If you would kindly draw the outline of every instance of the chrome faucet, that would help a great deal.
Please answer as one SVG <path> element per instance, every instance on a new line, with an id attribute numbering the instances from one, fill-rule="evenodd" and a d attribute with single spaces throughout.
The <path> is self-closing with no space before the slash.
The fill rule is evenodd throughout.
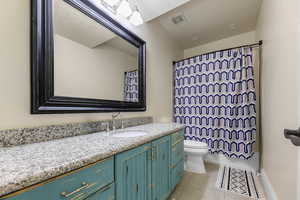
<path id="1" fill-rule="evenodd" d="M 115 123 L 116 119 L 120 114 L 120 112 L 113 114 L 112 115 L 112 130 L 115 131 L 116 129 L 116 124 Z"/>

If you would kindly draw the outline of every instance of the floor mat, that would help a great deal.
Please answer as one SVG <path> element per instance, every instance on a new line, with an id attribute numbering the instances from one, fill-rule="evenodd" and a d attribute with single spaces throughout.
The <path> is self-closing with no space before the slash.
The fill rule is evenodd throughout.
<path id="1" fill-rule="evenodd" d="M 225 166 L 221 166 L 219 170 L 218 176 L 216 184 L 216 187 L 222 190 L 230 192 L 254 199 L 261 200 L 265 200 L 261 186 L 258 178 L 253 172 L 234 168 Z"/>

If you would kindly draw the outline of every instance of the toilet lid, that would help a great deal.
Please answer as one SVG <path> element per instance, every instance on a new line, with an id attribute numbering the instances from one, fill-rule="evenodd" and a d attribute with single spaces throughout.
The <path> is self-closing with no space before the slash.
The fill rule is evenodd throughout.
<path id="1" fill-rule="evenodd" d="M 208 148 L 208 145 L 206 143 L 202 142 L 195 141 L 191 140 L 184 140 L 184 147 L 187 148 L 201 149 Z"/>

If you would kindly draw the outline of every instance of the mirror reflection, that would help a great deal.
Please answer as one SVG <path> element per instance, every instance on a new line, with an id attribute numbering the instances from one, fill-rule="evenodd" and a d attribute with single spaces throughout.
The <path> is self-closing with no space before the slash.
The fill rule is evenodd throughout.
<path id="1" fill-rule="evenodd" d="M 62 0 L 53 0 L 53 14 L 54 18 L 53 22 L 54 34 L 54 90 L 55 96 L 59 96 L 76 97 L 134 102 L 138 102 L 138 48 L 87 16 L 78 10 Z"/>

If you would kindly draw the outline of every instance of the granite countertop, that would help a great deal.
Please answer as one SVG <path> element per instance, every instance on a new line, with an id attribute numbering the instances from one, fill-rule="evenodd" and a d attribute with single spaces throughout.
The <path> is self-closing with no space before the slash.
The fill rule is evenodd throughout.
<path id="1" fill-rule="evenodd" d="M 12 147 L 4 147 L 0 148 L 0 196 L 10 193 L 65 173 L 79 168 L 114 155 L 118 153 L 135 147 L 148 142 L 152 140 L 179 130 L 185 127 L 183 125 L 172 123 L 162 124 L 154 123 L 123 129 L 126 130 L 142 130 L 147 132 L 148 134 L 143 136 L 128 138 L 120 138 L 108 136 L 105 132 L 93 133 L 93 134 L 78 136 L 38 143 Z"/>

